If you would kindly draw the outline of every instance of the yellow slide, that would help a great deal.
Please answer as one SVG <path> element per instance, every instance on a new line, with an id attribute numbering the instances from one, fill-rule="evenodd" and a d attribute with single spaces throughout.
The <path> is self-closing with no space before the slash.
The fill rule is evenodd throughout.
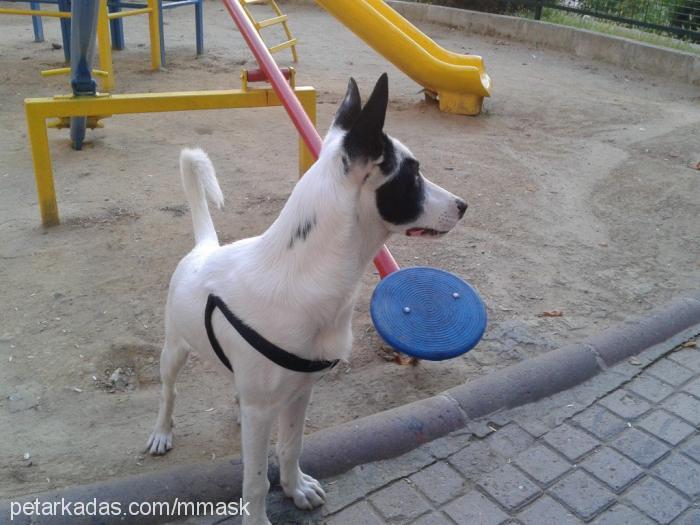
<path id="1" fill-rule="evenodd" d="M 382 0 L 315 0 L 319 5 L 329 12 L 375 50 L 432 94 L 437 96 L 441 111 L 469 115 L 477 115 L 481 112 L 483 97 L 490 96 L 491 79 L 484 69 L 483 60 L 480 56 L 453 53 L 441 47 L 389 6 Z"/>

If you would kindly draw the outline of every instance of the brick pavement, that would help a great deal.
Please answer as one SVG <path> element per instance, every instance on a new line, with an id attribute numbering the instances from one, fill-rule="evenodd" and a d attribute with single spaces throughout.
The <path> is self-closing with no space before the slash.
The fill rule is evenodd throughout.
<path id="1" fill-rule="evenodd" d="M 649 524 L 700 525 L 700 347 L 680 347 L 665 355 L 640 356 L 610 369 L 578 387 L 539 402 L 494 415 L 397 458 L 360 466 L 324 483 L 328 493 L 328 504 L 311 514 L 300 512 L 277 490 L 269 495 L 269 512 L 273 523 L 326 523 L 330 525 L 378 524 L 551 525 L 645 525 Z M 189 524 L 236 524 L 235 519 L 191 518 Z"/>

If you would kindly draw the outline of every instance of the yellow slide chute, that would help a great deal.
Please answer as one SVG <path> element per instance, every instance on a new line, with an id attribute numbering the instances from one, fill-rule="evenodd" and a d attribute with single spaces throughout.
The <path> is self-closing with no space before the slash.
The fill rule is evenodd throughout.
<path id="1" fill-rule="evenodd" d="M 403 72 L 438 98 L 441 111 L 469 115 L 479 115 L 484 97 L 490 96 L 491 79 L 485 71 L 482 57 L 473 55 L 463 55 L 446 50 L 437 44 L 388 5 L 383 0 L 315 0 L 318 4 L 330 13 L 376 51 L 385 57 Z"/>

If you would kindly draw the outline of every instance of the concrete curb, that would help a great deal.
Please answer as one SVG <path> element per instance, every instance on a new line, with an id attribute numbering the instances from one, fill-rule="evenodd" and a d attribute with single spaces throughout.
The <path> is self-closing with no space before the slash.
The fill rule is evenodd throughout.
<path id="1" fill-rule="evenodd" d="M 665 342 L 673 346 L 683 341 L 677 341 L 676 335 L 691 336 L 700 333 L 700 298 L 691 296 L 678 298 L 637 319 L 621 323 L 579 343 L 569 345 L 517 364 L 466 384 L 451 389 L 444 393 L 455 399 L 469 419 L 476 419 L 505 408 L 511 408 L 538 400 L 579 384 L 628 357 Z"/>
<path id="2" fill-rule="evenodd" d="M 337 475 L 357 465 L 398 456 L 466 425 L 468 421 L 488 415 L 502 409 L 511 408 L 538 400 L 579 384 L 618 362 L 652 347 L 661 346 L 670 349 L 700 332 L 700 292 L 688 293 L 637 319 L 619 324 L 587 340 L 552 351 L 451 389 L 441 394 L 314 433 L 306 438 L 302 465 L 309 474 L 321 478 Z M 240 497 L 243 470 L 240 458 L 225 458 L 217 461 L 174 468 L 117 480 L 67 488 L 18 499 L 15 501 L 57 501 L 86 502 L 94 500 L 120 502 L 125 510 L 129 502 L 208 501 L 215 502 L 235 500 Z M 13 524 L 43 523 L 98 524 L 124 523 L 124 517 L 72 517 L 68 519 L 47 518 L 37 519 L 14 519 Z M 9 523 L 10 501 L 0 503 L 0 524 Z M 168 519 L 130 517 L 126 522 L 135 524 L 164 522 Z M 278 482 L 278 469 L 272 464 L 269 476 L 273 484 Z"/>
<path id="3" fill-rule="evenodd" d="M 577 56 L 607 62 L 624 68 L 635 69 L 666 78 L 670 77 L 700 86 L 700 55 L 652 45 L 620 37 L 523 18 L 479 12 L 428 4 L 396 0 L 388 0 L 392 7 L 413 22 L 429 22 L 456 27 L 475 33 L 535 44 L 570 53 Z"/>

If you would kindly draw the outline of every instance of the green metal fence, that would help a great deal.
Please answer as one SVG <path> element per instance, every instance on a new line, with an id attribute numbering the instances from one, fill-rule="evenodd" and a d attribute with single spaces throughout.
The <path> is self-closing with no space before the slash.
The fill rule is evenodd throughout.
<path id="1" fill-rule="evenodd" d="M 543 8 L 550 8 L 612 21 L 626 25 L 639 27 L 672 34 L 696 42 L 700 42 L 700 0 L 518 0 L 517 4 L 526 4 L 534 7 L 536 20 L 540 18 Z"/>

